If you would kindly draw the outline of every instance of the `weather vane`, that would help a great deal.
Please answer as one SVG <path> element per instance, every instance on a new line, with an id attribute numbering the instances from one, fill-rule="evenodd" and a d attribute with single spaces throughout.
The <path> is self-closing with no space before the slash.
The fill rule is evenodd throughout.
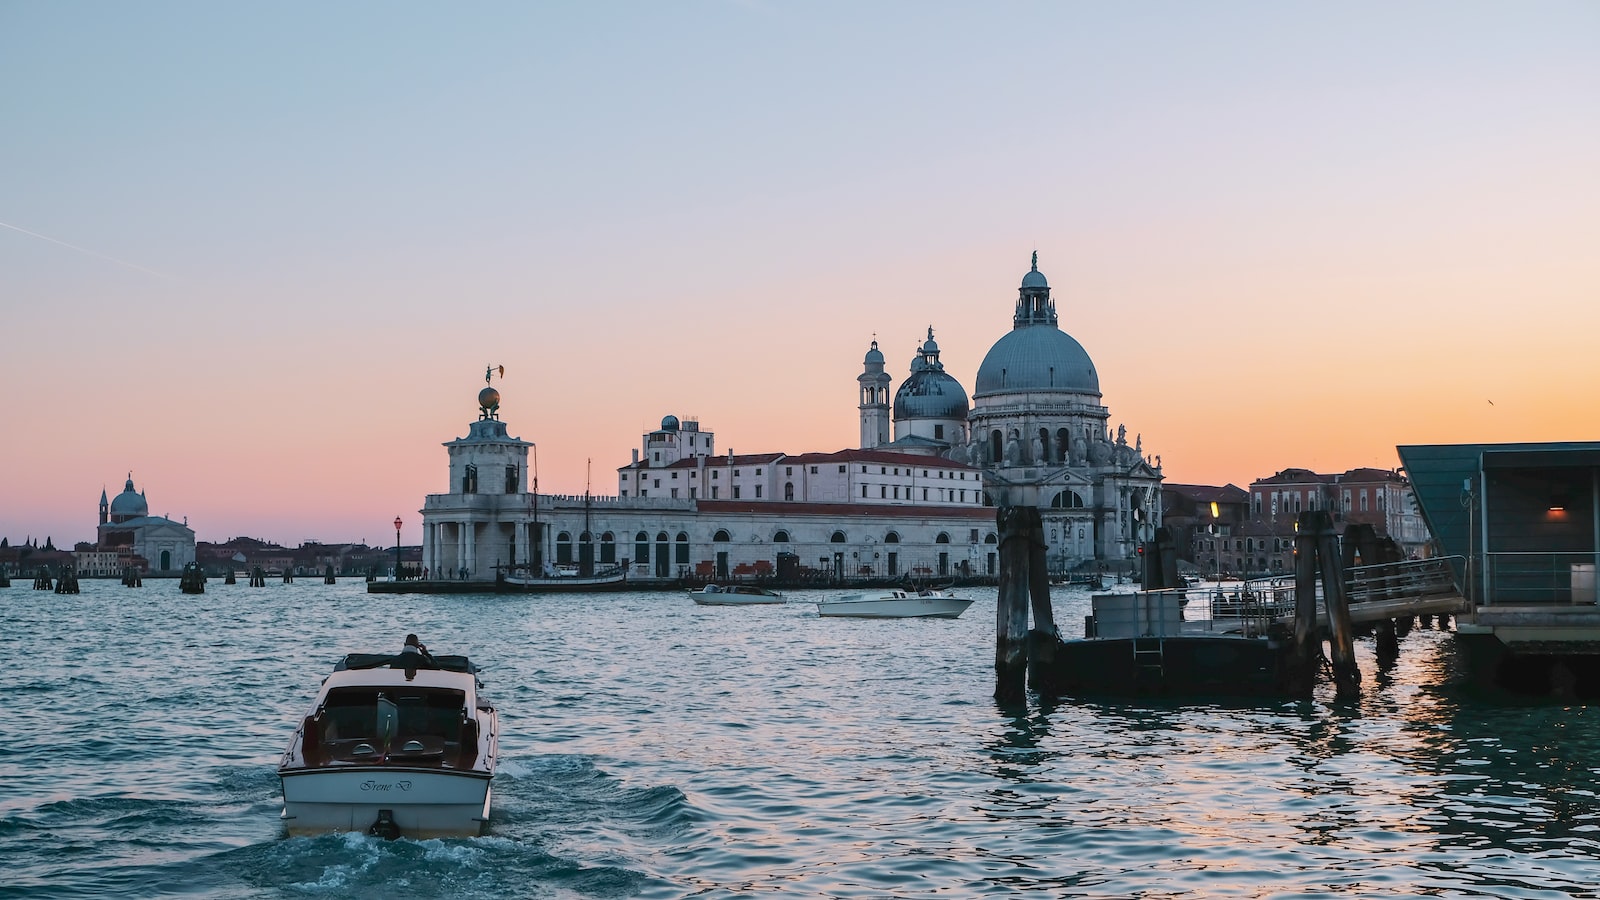
<path id="1" fill-rule="evenodd" d="M 486 384 L 490 384 L 493 376 L 497 374 L 503 379 L 505 370 L 503 365 L 497 366 L 491 365 L 486 368 L 485 378 Z"/>

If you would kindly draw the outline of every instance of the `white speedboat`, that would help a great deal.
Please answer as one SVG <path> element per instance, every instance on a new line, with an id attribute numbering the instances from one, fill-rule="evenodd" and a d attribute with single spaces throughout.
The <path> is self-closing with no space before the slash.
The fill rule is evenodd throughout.
<path id="1" fill-rule="evenodd" d="M 818 602 L 818 616 L 882 618 L 957 618 L 975 601 L 957 597 L 943 591 L 930 589 L 918 590 L 891 589 L 843 596 L 838 599 Z"/>
<path id="2" fill-rule="evenodd" d="M 785 599 L 781 593 L 766 588 L 750 585 L 726 585 L 708 584 L 701 589 L 688 592 L 694 602 L 700 605 L 755 605 L 784 603 Z"/>
<path id="3" fill-rule="evenodd" d="M 476 667 L 464 656 L 425 657 L 407 652 L 399 655 L 349 654 L 324 681 L 309 714 L 302 721 L 283 756 L 278 770 L 284 798 L 283 818 L 290 836 L 351 831 L 419 839 L 480 834 L 489 814 L 492 778 L 497 760 L 498 713 L 480 695 Z"/>

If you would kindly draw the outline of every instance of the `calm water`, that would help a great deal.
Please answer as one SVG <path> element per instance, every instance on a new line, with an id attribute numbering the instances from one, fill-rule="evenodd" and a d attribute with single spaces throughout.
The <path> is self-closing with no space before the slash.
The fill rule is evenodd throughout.
<path id="1" fill-rule="evenodd" d="M 330 587 L 308 579 L 256 589 L 213 583 L 204 597 L 184 597 L 170 581 L 135 589 L 89 581 L 79 596 L 0 588 L 11 658 L 0 676 L 6 711 L 0 746 L 0 897 L 439 897 L 664 898 L 778 894 L 800 897 L 1144 896 L 1149 897 L 1595 896 L 1600 877 L 1600 712 L 1469 699 L 1450 686 L 1450 638 L 1432 631 L 1412 632 L 1393 671 L 1378 675 L 1365 642 L 1363 700 L 1341 707 L 1326 690 L 1310 702 L 1194 706 L 1076 702 L 1000 709 L 992 699 L 993 590 L 956 621 L 819 620 L 810 602 L 755 608 L 696 607 L 682 594 L 523 597 L 369 597 L 358 581 Z M 275 762 L 322 676 L 343 651 L 391 651 L 413 630 L 436 652 L 465 653 L 480 662 L 505 732 L 489 837 L 396 843 L 354 835 L 284 839 Z M 1088 594 L 1074 590 L 1056 594 L 1059 621 L 1081 624 Z"/>

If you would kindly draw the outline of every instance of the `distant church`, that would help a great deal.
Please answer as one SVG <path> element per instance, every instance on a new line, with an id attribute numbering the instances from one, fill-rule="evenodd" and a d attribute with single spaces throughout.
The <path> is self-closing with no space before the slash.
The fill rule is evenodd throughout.
<path id="1" fill-rule="evenodd" d="M 104 488 L 99 505 L 98 547 L 102 551 L 116 551 L 121 556 L 139 557 L 146 564 L 142 567 L 152 572 L 175 572 L 195 560 L 195 534 L 185 523 L 175 522 L 165 517 L 149 515 L 147 501 L 142 491 L 136 491 L 130 472 L 123 492 L 108 501 Z"/>
<path id="2" fill-rule="evenodd" d="M 786 568 L 838 577 L 948 577 L 997 573 L 996 504 L 1037 505 L 1046 526 L 1049 565 L 1056 570 L 1129 560 L 1160 524 L 1160 464 L 1120 427 L 1113 439 L 1094 364 L 1078 342 L 1059 328 L 1055 305 L 1036 256 L 1022 280 L 1010 330 L 994 344 L 979 367 L 973 399 L 943 365 L 931 326 L 891 404 L 892 378 L 875 340 L 858 375 L 860 447 L 829 452 L 718 454 L 713 433 L 694 421 L 667 415 L 620 469 L 614 497 L 532 495 L 527 442 L 510 436 L 499 418 L 499 392 L 489 387 L 480 392 L 480 415 L 467 436 L 450 442 L 450 491 L 428 496 L 424 510 L 424 566 L 477 578 L 493 577 L 494 567 L 538 561 L 585 568 L 624 563 L 639 577 L 782 575 Z"/>

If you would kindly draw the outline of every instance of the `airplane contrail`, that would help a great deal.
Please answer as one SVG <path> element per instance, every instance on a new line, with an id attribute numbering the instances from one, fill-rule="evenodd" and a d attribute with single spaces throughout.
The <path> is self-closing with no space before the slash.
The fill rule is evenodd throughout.
<path id="1" fill-rule="evenodd" d="M 114 257 L 41 234 L 4 222 L 0 222 L 0 226 L 89 255 L 146 273 L 163 279 L 174 280 L 172 276 Z"/>

